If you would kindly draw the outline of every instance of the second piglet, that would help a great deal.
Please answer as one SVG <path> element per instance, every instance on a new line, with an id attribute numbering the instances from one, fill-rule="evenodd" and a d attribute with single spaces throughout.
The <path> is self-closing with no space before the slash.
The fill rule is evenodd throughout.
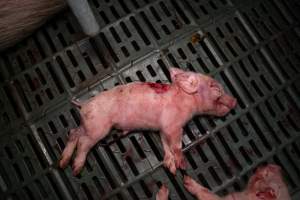
<path id="1" fill-rule="evenodd" d="M 69 162 L 75 149 L 77 148 L 76 155 L 73 164 L 73 174 L 77 175 L 85 163 L 86 157 L 89 151 L 97 142 L 105 137 L 109 132 L 111 128 L 121 129 L 125 134 L 133 130 L 160 130 L 161 139 L 164 151 L 164 164 L 174 175 L 177 168 L 185 169 L 185 162 L 182 150 L 182 128 L 194 115 L 205 114 L 219 116 L 225 116 L 236 104 L 236 99 L 225 93 L 222 86 L 215 80 L 208 76 L 198 73 L 184 71 L 177 68 L 171 68 L 170 72 L 172 83 L 168 84 L 136 82 L 118 86 L 103 92 L 85 102 L 79 103 L 81 119 L 81 125 L 77 128 L 70 130 L 68 141 L 61 158 L 60 163 L 60 167 L 64 168 Z"/>

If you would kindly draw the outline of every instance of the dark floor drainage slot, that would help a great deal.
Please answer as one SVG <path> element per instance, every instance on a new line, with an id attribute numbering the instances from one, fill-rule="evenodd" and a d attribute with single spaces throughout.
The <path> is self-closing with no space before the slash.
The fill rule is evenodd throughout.
<path id="1" fill-rule="evenodd" d="M 200 182 L 202 185 L 203 186 L 211 190 L 211 188 L 208 183 L 207 181 L 201 173 L 199 175 L 198 173 L 198 178 Z"/>
<path id="2" fill-rule="evenodd" d="M 103 187 L 100 182 L 96 176 L 95 175 L 92 179 L 94 182 L 96 187 L 100 194 L 101 195 L 105 194 L 105 191 Z"/>
<path id="3" fill-rule="evenodd" d="M 43 198 L 47 198 L 49 195 L 46 191 L 43 185 L 40 181 L 41 180 L 35 180 L 35 182 L 34 180 L 35 184 L 38 188 Z"/>
<path id="4" fill-rule="evenodd" d="M 73 66 L 76 67 L 78 66 L 78 63 L 75 58 L 73 54 L 70 50 L 67 50 L 66 53 L 70 60 Z"/>
<path id="5" fill-rule="evenodd" d="M 222 183 L 222 181 L 216 172 L 213 167 L 209 167 L 208 170 L 214 179 L 216 181 L 217 185 L 221 185 Z"/>
<path id="6" fill-rule="evenodd" d="M 134 200 L 139 200 L 139 198 L 133 188 L 134 187 L 128 187 L 128 189 L 127 189 L 129 193 Z"/>
<path id="7" fill-rule="evenodd" d="M 90 58 L 87 54 L 85 57 L 84 55 L 84 58 L 90 70 L 93 74 L 94 75 L 96 75 L 98 73 L 96 69 L 95 68 L 95 67 Z"/>
<path id="8" fill-rule="evenodd" d="M 142 159 L 145 159 L 146 157 L 146 156 L 143 150 L 138 142 L 134 136 L 131 136 L 130 139 L 133 145 L 137 151 L 137 152 Z M 142 137 L 141 135 L 140 137 Z"/>
<path id="9" fill-rule="evenodd" d="M 92 195 L 87 186 L 84 182 L 83 184 L 82 182 L 81 187 L 86 195 L 87 199 L 89 200 L 93 200 L 93 199 Z"/>
<path id="10" fill-rule="evenodd" d="M 68 81 L 70 87 L 74 87 L 75 85 L 74 80 L 73 82 L 72 78 L 67 70 L 65 65 L 62 59 L 58 56 L 56 58 L 57 63 L 59 64 L 60 68 L 62 71 L 64 75 L 67 80 L 67 83 Z"/>
<path id="11" fill-rule="evenodd" d="M 16 174 L 19 180 L 22 182 L 24 181 L 24 178 L 18 165 L 17 164 L 13 164 L 13 167 Z"/>

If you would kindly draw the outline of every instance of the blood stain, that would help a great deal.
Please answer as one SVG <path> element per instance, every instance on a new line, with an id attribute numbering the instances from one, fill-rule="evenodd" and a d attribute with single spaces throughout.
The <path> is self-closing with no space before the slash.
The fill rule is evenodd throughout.
<path id="1" fill-rule="evenodd" d="M 168 91 L 170 87 L 171 86 L 167 84 L 157 83 L 146 83 L 150 88 L 154 89 L 155 92 L 159 94 L 164 93 Z"/>
<path id="2" fill-rule="evenodd" d="M 267 188 L 263 191 L 260 191 L 256 193 L 256 195 L 259 199 L 266 200 L 272 200 L 277 198 L 277 197 L 274 190 L 271 188 Z"/>

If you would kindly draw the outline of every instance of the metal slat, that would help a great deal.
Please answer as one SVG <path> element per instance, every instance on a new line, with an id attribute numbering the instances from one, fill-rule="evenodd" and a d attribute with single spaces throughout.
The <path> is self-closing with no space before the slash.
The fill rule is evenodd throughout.
<path id="1" fill-rule="evenodd" d="M 160 0 L 129 1 L 119 0 L 90 0 L 89 2 L 101 28 L 101 33 L 92 39 L 83 35 L 75 17 L 68 10 L 58 15 L 18 45 L 6 51 L 0 58 L 0 108 L 1 141 L 0 146 L 1 157 L 0 166 L 0 187 L 7 199 L 153 199 L 161 183 L 166 183 L 170 191 L 170 199 L 192 199 L 191 195 L 184 189 L 180 171 L 175 177 L 162 167 L 163 151 L 159 135 L 153 132 L 133 133 L 106 147 L 96 145 L 90 153 L 84 168 L 80 175 L 76 177 L 72 176 L 70 166 L 63 170 L 57 168 L 57 164 L 66 141 L 69 129 L 78 126 L 80 122 L 78 111 L 69 104 L 69 99 L 75 97 L 81 102 L 117 85 L 135 81 L 170 82 L 168 67 L 178 67 L 211 75 L 223 85 L 226 91 L 238 99 L 238 106 L 224 118 L 196 117 L 184 128 L 183 142 L 188 166 L 187 173 L 199 182 L 221 195 L 240 190 L 244 188 L 255 167 L 266 162 L 276 163 L 282 166 L 291 194 L 295 194 L 294 200 L 300 187 L 299 178 L 299 124 L 300 95 L 299 88 L 300 32 L 298 27 L 300 17 L 297 11 L 296 1 L 270 0 L 239 1 L 235 0 L 202 0 L 198 1 Z M 103 142 L 112 141 L 115 131 L 113 131 Z"/>

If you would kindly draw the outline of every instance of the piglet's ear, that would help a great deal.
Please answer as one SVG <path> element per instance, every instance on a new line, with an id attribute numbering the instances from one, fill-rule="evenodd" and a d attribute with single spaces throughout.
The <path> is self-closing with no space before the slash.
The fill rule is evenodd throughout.
<path id="1" fill-rule="evenodd" d="M 198 79 L 196 74 L 185 72 L 187 73 L 183 73 L 175 75 L 175 81 L 185 92 L 189 94 L 193 94 L 193 93 L 197 92 L 199 83 Z"/>
<path id="2" fill-rule="evenodd" d="M 175 77 L 176 75 L 185 73 L 185 71 L 181 70 L 182 69 L 172 67 L 172 68 L 169 69 L 170 74 L 172 82 L 174 83 L 175 81 Z"/>

